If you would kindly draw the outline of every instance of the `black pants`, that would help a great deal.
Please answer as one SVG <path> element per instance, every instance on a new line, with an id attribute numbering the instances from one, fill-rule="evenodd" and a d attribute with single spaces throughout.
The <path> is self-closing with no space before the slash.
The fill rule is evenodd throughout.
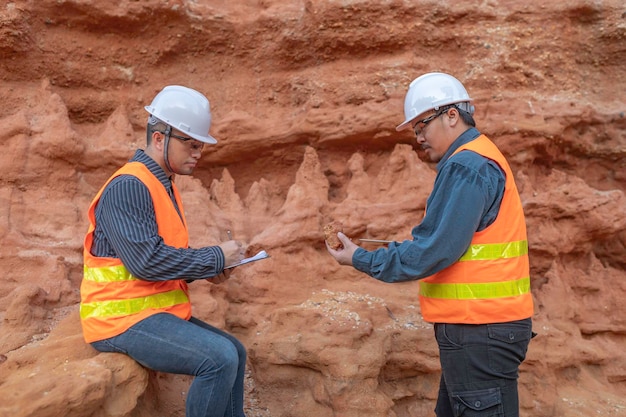
<path id="1" fill-rule="evenodd" d="M 519 417 L 518 387 L 517 383 L 519 366 L 525 358 L 529 342 L 532 337 L 532 320 L 528 319 L 504 323 L 478 325 L 458 324 L 435 324 L 435 335 L 439 348 L 442 371 L 438 400 L 435 410 L 437 417 Z"/>

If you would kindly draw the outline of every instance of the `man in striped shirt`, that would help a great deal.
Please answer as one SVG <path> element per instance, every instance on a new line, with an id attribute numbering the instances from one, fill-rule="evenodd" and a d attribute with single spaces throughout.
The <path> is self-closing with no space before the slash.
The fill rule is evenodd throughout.
<path id="1" fill-rule="evenodd" d="M 241 260 L 245 254 L 245 244 L 231 239 L 218 245 L 199 248 L 190 248 L 184 210 L 180 196 L 173 180 L 176 175 L 191 175 L 198 161 L 204 145 L 218 143 L 209 133 L 211 118 L 209 102 L 201 93 L 183 86 L 168 86 L 163 89 L 146 109 L 150 114 L 147 125 L 147 146 L 145 150 L 137 150 L 131 160 L 108 180 L 95 197 L 89 209 L 90 226 L 84 243 L 85 272 L 81 288 L 81 320 L 85 340 L 100 352 L 117 352 L 127 354 L 145 367 L 162 372 L 193 375 L 194 379 L 189 389 L 186 404 L 186 417 L 243 417 L 243 386 L 247 351 L 235 337 L 192 316 L 187 283 L 197 280 L 208 280 L 217 285 L 229 278 L 231 269 L 224 268 Z"/>

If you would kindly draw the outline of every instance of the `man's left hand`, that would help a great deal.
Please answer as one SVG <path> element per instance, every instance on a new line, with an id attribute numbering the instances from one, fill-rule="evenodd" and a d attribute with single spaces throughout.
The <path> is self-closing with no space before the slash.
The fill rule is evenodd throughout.
<path id="1" fill-rule="evenodd" d="M 218 284 L 222 283 L 230 278 L 231 273 L 231 269 L 224 269 L 223 272 L 209 279 L 213 284 Z"/>

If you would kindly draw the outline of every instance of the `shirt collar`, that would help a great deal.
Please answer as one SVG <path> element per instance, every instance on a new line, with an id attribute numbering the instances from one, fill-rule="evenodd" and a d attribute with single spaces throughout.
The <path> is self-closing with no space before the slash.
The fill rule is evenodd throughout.
<path id="1" fill-rule="evenodd" d="M 130 161 L 143 163 L 149 170 L 163 185 L 167 189 L 171 188 L 171 180 L 166 174 L 162 168 L 149 156 L 142 150 L 138 149 Z"/>
<path id="2" fill-rule="evenodd" d="M 480 136 L 480 132 L 475 128 L 471 127 L 461 134 L 450 146 L 442 158 L 437 165 L 437 169 L 438 171 L 441 167 L 454 152 L 461 146 L 475 139 Z"/>

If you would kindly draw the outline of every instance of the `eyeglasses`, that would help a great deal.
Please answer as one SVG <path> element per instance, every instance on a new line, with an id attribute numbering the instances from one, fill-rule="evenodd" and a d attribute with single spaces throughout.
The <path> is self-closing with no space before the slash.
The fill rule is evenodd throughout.
<path id="1" fill-rule="evenodd" d="M 194 138 L 181 136 L 171 133 L 170 132 L 169 136 L 177 139 L 183 142 L 183 143 L 188 142 L 189 142 L 188 146 L 190 150 L 194 152 L 198 151 L 202 151 L 204 146 L 204 143 L 196 140 Z M 165 135 L 167 133 L 161 131 L 159 132 Z"/>
<path id="2" fill-rule="evenodd" d="M 446 113 L 450 108 L 451 107 L 447 107 L 441 109 L 434 114 L 420 121 L 417 121 L 413 127 L 414 127 L 414 131 L 416 135 L 417 136 L 421 135 L 427 125 L 440 116 Z"/>

